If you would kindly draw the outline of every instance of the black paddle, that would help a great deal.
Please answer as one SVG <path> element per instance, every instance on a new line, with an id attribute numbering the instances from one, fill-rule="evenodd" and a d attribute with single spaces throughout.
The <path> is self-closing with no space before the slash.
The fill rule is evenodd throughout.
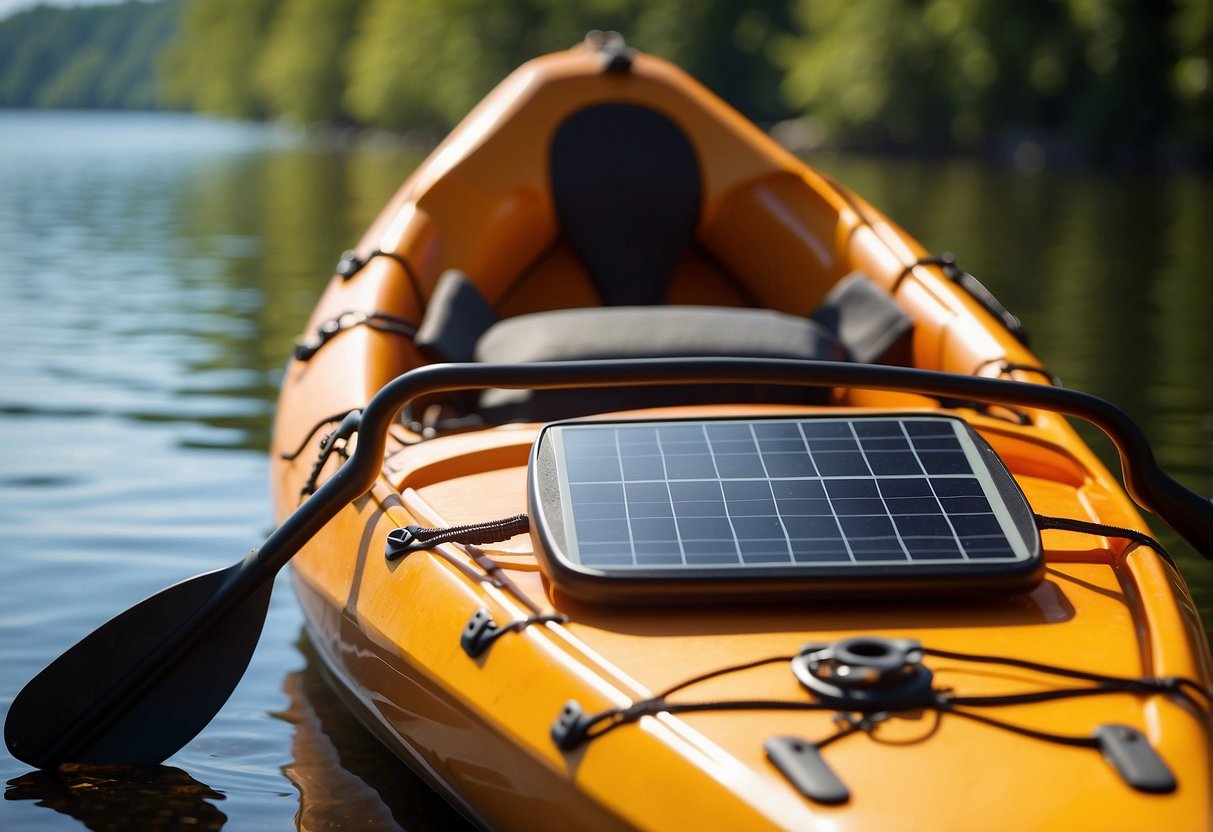
<path id="1" fill-rule="evenodd" d="M 370 489 L 380 473 L 388 430 L 400 408 L 417 395 L 450 390 L 500 387 L 529 389 L 699 383 L 765 383 L 886 389 L 1049 409 L 1086 419 L 1110 434 L 1120 450 L 1125 481 L 1135 499 L 1167 521 L 1207 558 L 1213 557 L 1213 505 L 1179 485 L 1159 469 L 1141 431 L 1120 409 L 1088 394 L 1048 386 L 900 368 L 830 362 L 728 358 L 684 358 L 512 365 L 434 365 L 411 371 L 389 383 L 371 399 L 363 413 L 347 416 L 334 436 L 358 436 L 354 454 L 252 554 L 233 566 L 186 580 L 149 597 L 97 629 L 38 674 L 15 698 L 5 721 L 5 742 L 15 758 L 42 769 L 66 762 L 155 764 L 174 753 L 200 731 L 223 705 L 242 676 L 258 640 L 267 609 L 274 575 L 338 512 Z"/>
<path id="2" fill-rule="evenodd" d="M 169 757 L 195 736 L 217 713 L 241 679 L 259 639 L 269 602 L 275 573 L 341 508 L 371 488 L 378 465 L 367 471 L 374 448 L 369 447 L 357 466 L 353 458 L 269 537 L 261 548 L 228 568 L 193 577 L 150 596 L 98 628 L 35 676 L 14 700 L 5 721 L 5 742 L 12 756 L 40 769 L 66 762 L 156 764 Z M 348 435 L 358 427 L 358 414 L 351 414 L 338 430 Z M 381 430 L 377 457 L 381 459 L 385 439 Z M 373 437 L 367 436 L 366 446 L 375 445 Z"/>

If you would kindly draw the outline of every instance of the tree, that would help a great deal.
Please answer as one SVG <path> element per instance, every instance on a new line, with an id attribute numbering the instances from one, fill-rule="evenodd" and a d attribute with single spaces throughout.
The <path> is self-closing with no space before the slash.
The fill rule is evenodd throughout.
<path id="1" fill-rule="evenodd" d="M 160 67 L 165 83 L 165 92 L 170 103 L 220 115 L 244 118 L 263 116 L 268 112 L 265 103 L 251 80 L 265 39 L 280 0 L 207 0 L 187 3 L 182 14 L 178 34 L 162 55 Z"/>
<path id="2" fill-rule="evenodd" d="M 345 116 L 341 98 L 347 83 L 348 50 L 356 18 L 363 0 L 284 0 L 278 8 L 255 73 L 256 87 L 271 113 L 299 124 L 309 124 L 339 121 Z"/>
<path id="3" fill-rule="evenodd" d="M 150 108 L 159 105 L 154 59 L 176 27 L 176 19 L 181 7 L 179 0 L 150 3 L 132 1 L 123 4 L 73 8 L 39 7 L 0 22 L 0 106 L 41 107 L 121 107 Z"/>
<path id="4" fill-rule="evenodd" d="M 366 123 L 391 129 L 440 133 L 461 118 L 512 67 L 521 44 L 534 41 L 535 32 L 542 32 L 542 21 L 535 18 L 538 4 L 521 0 L 415 0 L 406 4 L 390 0 L 367 0 L 350 52 L 350 79 L 344 100 L 350 112 Z"/>
<path id="5" fill-rule="evenodd" d="M 1178 63 L 1186 27 L 1176 26 L 1181 15 L 1195 19 L 1201 0 L 1159 0 L 1145 4 L 1123 0 L 1027 0 L 1002 5 L 975 0 L 888 0 L 877 5 L 846 0 L 795 0 L 796 33 L 785 37 L 777 55 L 787 74 L 783 87 L 787 103 L 811 116 L 839 143 L 864 146 L 955 147 L 980 148 L 1014 135 L 1027 135 L 1102 159 L 1135 157 L 1158 146 L 1183 108 L 1168 81 Z M 1208 68 L 1197 59 L 1195 76 Z M 1208 44 L 1207 5 L 1204 32 Z"/>

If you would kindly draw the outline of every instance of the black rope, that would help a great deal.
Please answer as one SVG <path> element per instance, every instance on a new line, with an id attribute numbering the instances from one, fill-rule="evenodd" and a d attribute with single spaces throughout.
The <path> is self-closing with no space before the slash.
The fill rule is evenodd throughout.
<path id="1" fill-rule="evenodd" d="M 294 357 L 300 361 L 308 361 L 325 345 L 338 334 L 360 326 L 365 326 L 377 331 L 400 335 L 410 339 L 415 338 L 418 328 L 416 324 L 404 318 L 378 311 L 367 312 L 347 311 L 332 319 L 325 321 L 318 325 L 315 335 L 305 341 L 296 342 Z"/>
<path id="2" fill-rule="evenodd" d="M 891 292 L 896 293 L 904 279 L 918 266 L 935 266 L 940 268 L 945 278 L 964 289 L 975 301 L 1000 322 L 1014 338 L 1024 345 L 1028 345 L 1028 337 L 1021 320 L 1007 309 L 978 279 L 959 266 L 953 253 L 945 251 L 939 255 L 927 256 L 903 267 L 902 271 L 895 278 Z"/>
<path id="3" fill-rule="evenodd" d="M 347 281 L 358 273 L 366 264 L 376 257 L 385 257 L 396 262 L 406 270 L 411 272 L 411 267 L 405 258 L 397 253 L 376 248 L 364 257 L 359 256 L 354 249 L 345 250 L 342 254 L 334 271 Z"/>
<path id="4" fill-rule="evenodd" d="M 336 453 L 344 459 L 348 459 L 347 440 L 357 431 L 357 423 L 351 423 L 344 419 L 342 423 L 333 431 L 325 436 L 320 443 L 319 452 L 307 480 L 300 490 L 300 497 L 312 495 L 317 489 L 320 476 L 331 454 Z"/>
<path id="5" fill-rule="evenodd" d="M 943 696 L 941 701 L 949 705 L 959 705 L 973 707 L 987 707 L 1031 704 L 1107 694 L 1126 693 L 1139 694 L 1177 692 L 1164 686 L 1155 686 L 1143 683 L 1118 685 L 1111 684 L 1085 688 L 1081 687 L 1013 694 L 962 696 L 948 694 Z"/>
<path id="6" fill-rule="evenodd" d="M 954 255 L 950 252 L 945 252 L 941 255 L 933 255 L 921 258 L 911 263 L 904 265 L 902 269 L 894 279 L 891 293 L 895 294 L 903 282 L 916 268 L 924 266 L 937 266 L 945 271 L 945 275 L 950 276 L 947 269 L 956 267 Z"/>
<path id="7" fill-rule="evenodd" d="M 519 534 L 527 533 L 530 528 L 529 516 L 525 513 L 499 520 L 441 528 L 430 528 L 414 525 L 392 530 L 389 534 L 386 554 L 387 560 L 395 560 L 407 554 L 432 548 L 445 543 L 454 543 L 478 546 L 505 541 Z"/>
<path id="8" fill-rule="evenodd" d="M 564 244 L 562 238 L 558 236 L 546 246 L 528 263 L 523 267 L 517 275 L 505 288 L 499 295 L 495 304 L 497 308 L 503 307 L 508 301 L 548 258 Z"/>
<path id="9" fill-rule="evenodd" d="M 1100 741 L 1094 736 L 1071 736 L 1051 733 L 996 719 L 991 717 L 954 708 L 944 702 L 936 706 L 940 712 L 951 714 L 1027 737 L 1066 746 L 1088 748 L 1100 748 Z"/>
<path id="10" fill-rule="evenodd" d="M 1037 527 L 1042 530 L 1058 530 L 1123 539 L 1138 543 L 1154 550 L 1170 564 L 1176 566 L 1175 561 L 1166 549 L 1154 538 L 1137 530 L 1071 518 L 1065 518 L 1034 514 Z"/>
<path id="11" fill-rule="evenodd" d="M 1038 374 L 1046 378 L 1053 386 L 1060 387 L 1064 386 L 1060 378 L 1043 366 L 1006 361 L 1000 362 L 1000 371 L 1004 374 L 1008 375 L 1015 371 Z"/>
<path id="12" fill-rule="evenodd" d="M 639 700 L 624 708 L 610 709 L 586 718 L 581 724 L 581 742 L 593 740 L 619 727 L 636 721 L 645 716 L 666 713 L 675 714 L 682 713 L 742 710 L 831 711 L 834 707 L 819 702 L 798 700 L 724 700 L 689 702 L 668 702 L 659 697 Z M 601 723 L 606 723 L 602 728 L 594 729 Z"/>
<path id="13" fill-rule="evenodd" d="M 1098 747 L 1099 741 L 1091 737 L 1072 737 L 1044 732 L 963 710 L 959 707 L 988 707 L 1026 704 L 1118 693 L 1176 695 L 1203 712 L 1213 698 L 1213 692 L 1186 677 L 1127 678 L 1061 667 L 1034 661 L 924 648 L 924 654 L 939 658 L 1012 667 L 1089 682 L 1093 685 L 1013 694 L 958 696 L 950 690 L 936 689 L 927 701 L 916 700 L 912 707 L 886 709 L 878 714 L 865 714 L 858 726 L 869 726 L 900 710 L 928 709 L 940 713 L 950 713 L 1026 736 L 1066 745 Z M 571 747 L 595 739 L 620 726 L 634 722 L 647 715 L 734 710 L 784 710 L 845 712 L 834 705 L 812 700 L 778 700 L 752 699 L 676 702 L 666 701 L 669 695 L 709 679 L 770 664 L 792 661 L 796 656 L 774 656 L 708 671 L 673 685 L 660 693 L 622 708 L 612 708 L 580 719 Z M 1192 696 L 1189 689 L 1206 699 L 1204 705 Z M 828 744 L 849 731 L 823 740 Z"/>
<path id="14" fill-rule="evenodd" d="M 1078 671 L 1069 667 L 1061 667 L 1027 659 L 1008 659 L 1002 656 L 987 656 L 969 653 L 958 653 L 954 650 L 942 650 L 930 648 L 923 648 L 924 654 L 945 659 L 983 663 L 983 665 L 1001 665 L 1005 667 L 1015 667 L 1039 673 L 1047 673 L 1072 679 L 1081 679 L 1085 682 L 1106 683 L 1140 682 L 1140 679 L 1129 679 L 1125 677 L 1109 676 L 1105 673 L 1095 673 L 1087 671 Z M 1156 678 L 1149 682 L 1159 682 Z"/>
<path id="15" fill-rule="evenodd" d="M 476 545 L 484 545 L 504 541 L 516 535 L 528 532 L 530 527 L 528 514 L 523 513 L 505 519 L 440 528 L 409 527 L 415 542 L 431 546 L 452 542 Z"/>
<path id="16" fill-rule="evenodd" d="M 816 741 L 811 744 L 819 751 L 838 740 L 862 731 L 866 732 L 870 731 L 881 721 L 886 718 L 888 714 L 866 714 L 857 719 L 852 719 L 848 716 L 844 719 L 836 719 L 836 724 L 839 724 L 839 730 L 821 740 Z"/>
<path id="17" fill-rule="evenodd" d="M 351 409 L 326 417 L 317 422 L 308 432 L 295 450 L 291 452 L 285 452 L 280 455 L 280 458 L 285 461 L 293 461 L 299 457 L 316 434 L 327 425 L 341 421 L 351 413 L 355 412 L 359 408 L 351 408 Z"/>
<path id="18" fill-rule="evenodd" d="M 1032 426 L 1032 419 L 1026 411 L 1007 404 L 991 404 L 972 400 L 944 397 L 934 397 L 941 407 L 952 409 L 968 408 L 988 417 L 1001 419 L 1020 426 Z M 1005 411 L 1009 416 L 1002 416 L 999 411 Z"/>
<path id="19" fill-rule="evenodd" d="M 424 300 L 419 279 L 409 260 L 399 253 L 376 248 L 365 257 L 361 257 L 353 250 L 344 251 L 334 271 L 344 279 L 348 281 L 353 277 L 369 262 L 376 257 L 385 257 L 397 263 L 406 274 L 419 309 L 424 308 Z"/>
<path id="20" fill-rule="evenodd" d="M 770 664 L 790 662 L 797 656 L 793 655 L 780 655 L 766 658 L 707 672 L 679 683 L 656 695 L 653 699 L 662 699 L 682 689 L 719 676 L 742 671 Z"/>
<path id="21" fill-rule="evenodd" d="M 1213 698 L 1213 690 L 1204 688 L 1196 680 L 1179 676 L 1130 678 L 1066 668 L 1023 659 L 995 657 L 928 648 L 924 648 L 924 654 L 936 657 L 975 663 L 994 664 L 1091 682 L 1095 687 L 1072 688 L 1016 694 L 959 697 L 949 694 L 944 698 L 950 703 L 972 706 L 989 706 L 1034 703 L 1086 695 L 1097 695 L 1105 693 L 1168 694 L 1179 696 L 1199 710 L 1203 710 Z M 1204 699 L 1204 704 L 1193 697 L 1192 691 Z"/>

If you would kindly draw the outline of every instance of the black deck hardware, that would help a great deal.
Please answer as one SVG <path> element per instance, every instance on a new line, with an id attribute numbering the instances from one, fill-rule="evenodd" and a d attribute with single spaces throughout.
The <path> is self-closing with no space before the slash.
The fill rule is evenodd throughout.
<path id="1" fill-rule="evenodd" d="M 385 550 L 387 560 L 392 561 L 411 553 L 431 549 L 443 543 L 469 544 L 478 546 L 501 542 L 529 531 L 530 523 L 528 515 L 520 514 L 502 519 L 442 528 L 434 528 L 411 524 L 402 528 L 393 529 L 388 535 Z"/>
<path id="2" fill-rule="evenodd" d="M 849 789 L 828 765 L 814 743 L 791 736 L 769 738 L 764 744 L 764 749 L 770 762 L 807 798 L 821 804 L 837 805 L 847 802 L 850 797 Z"/>
<path id="3" fill-rule="evenodd" d="M 1165 794 L 1173 792 L 1177 787 L 1176 778 L 1165 762 L 1140 731 L 1130 726 L 1116 724 L 1102 725 L 1094 733 L 1105 759 L 1113 765 L 1124 780 L 1135 789 L 1148 793 Z"/>
<path id="4" fill-rule="evenodd" d="M 475 611 L 462 631 L 460 639 L 461 646 L 469 657 L 475 658 L 483 654 L 499 638 L 509 632 L 517 632 L 533 624 L 550 622 L 563 623 L 569 621 L 568 617 L 562 614 L 541 614 L 513 620 L 504 625 L 498 625 L 486 608 L 480 608 Z"/>
<path id="5" fill-rule="evenodd" d="M 934 265 L 940 267 L 945 277 L 961 287 L 988 312 L 1002 323 L 1009 333 L 1025 346 L 1029 346 L 1029 338 L 1026 328 L 1019 317 L 1010 312 L 977 278 L 959 266 L 953 253 L 948 250 L 937 256 L 928 257 L 918 261 L 913 265 Z"/>
<path id="6" fill-rule="evenodd" d="M 617 73 L 626 73 L 631 71 L 636 54 L 635 50 L 628 47 L 622 35 L 617 32 L 593 30 L 586 34 L 584 41 L 586 45 L 598 52 L 602 59 L 603 71 Z"/>
<path id="7" fill-rule="evenodd" d="M 296 343 L 293 354 L 296 360 L 307 362 L 337 334 L 362 325 L 377 331 L 401 335 L 407 338 L 413 338 L 417 332 L 417 326 L 411 321 L 386 313 L 374 311 L 370 312 L 349 311 L 318 325 L 315 334 Z"/>
<path id="8" fill-rule="evenodd" d="M 577 700 L 569 700 L 562 709 L 550 728 L 550 736 L 557 747 L 565 752 L 574 749 L 586 739 L 586 732 L 591 722 L 590 718 Z"/>
<path id="9" fill-rule="evenodd" d="M 354 276 L 374 258 L 382 256 L 396 261 L 407 271 L 411 272 L 411 268 L 407 261 L 399 254 L 378 249 L 374 250 L 364 257 L 359 256 L 355 250 L 351 249 L 343 252 L 335 268 L 335 273 L 347 281 Z"/>
<path id="10" fill-rule="evenodd" d="M 868 713 L 890 710 L 904 710 L 928 706 L 935 700 L 931 685 L 934 674 L 922 664 L 924 653 L 921 643 L 913 639 L 896 639 L 873 636 L 862 636 L 834 642 L 806 645 L 792 663 L 792 670 L 799 681 L 819 700 L 840 710 Z"/>
<path id="11" fill-rule="evenodd" d="M 486 608 L 480 608 L 475 611 L 463 629 L 460 640 L 461 646 L 467 655 L 474 658 L 481 655 L 502 631 Z"/>

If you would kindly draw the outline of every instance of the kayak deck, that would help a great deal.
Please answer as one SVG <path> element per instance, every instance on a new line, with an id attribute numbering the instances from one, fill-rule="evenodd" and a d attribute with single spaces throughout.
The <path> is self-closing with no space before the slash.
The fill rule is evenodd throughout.
<path id="1" fill-rule="evenodd" d="M 871 734 L 839 738 L 821 753 L 852 795 L 844 808 L 806 801 L 766 760 L 763 740 L 790 735 L 818 741 L 838 731 L 833 714 L 757 710 L 648 716 L 565 753 L 550 738 L 551 725 L 570 698 L 591 713 L 627 705 L 703 673 L 798 651 L 804 643 L 863 635 L 919 638 L 927 648 L 1022 659 L 1129 678 L 1172 675 L 1207 678 L 1209 669 L 1187 645 L 1202 643 L 1198 619 L 1182 603 L 1175 573 L 1147 552 L 1120 554 L 1113 543 L 1070 532 L 1044 532 L 1048 574 L 1036 590 L 1002 599 L 860 603 L 808 603 L 646 608 L 591 606 L 555 595 L 540 573 L 526 535 L 470 553 L 453 544 L 388 563 L 381 549 L 388 530 L 409 525 L 448 526 L 508 516 L 525 510 L 526 463 L 535 427 L 510 427 L 438 438 L 388 456 L 382 482 L 343 532 L 363 542 L 355 559 L 333 557 L 313 548 L 300 556 L 294 575 L 313 638 L 382 738 L 449 792 L 452 784 L 489 825 L 593 826 L 783 828 L 847 827 L 846 817 L 910 828 L 960 827 L 974 818 L 954 816 L 959 793 L 967 806 L 999 806 L 1001 828 L 1121 827 L 1171 822 L 1177 829 L 1206 814 L 1209 774 L 1201 715 L 1166 697 L 1116 694 L 988 709 L 990 716 L 1037 731 L 1084 737 L 1103 724 L 1139 725 L 1182 781 L 1174 794 L 1152 795 L 1131 789 L 1093 749 L 1065 747 L 946 714 L 907 713 L 880 723 Z M 1114 499 L 1093 477 L 1074 477 L 1082 469 L 1063 448 L 1051 448 L 1019 482 L 1039 512 L 1089 517 L 1086 506 Z M 937 685 L 971 696 L 1051 690 L 1074 684 L 1037 671 L 930 659 Z M 807 699 L 785 661 L 721 676 L 675 694 L 670 700 Z M 462 630 L 481 607 L 502 624 L 547 611 L 569 616 L 565 623 L 538 623 L 498 638 L 475 660 L 458 647 Z M 1032 438 L 1021 428 L 978 417 L 972 420 L 994 445 L 1011 448 Z M 1040 476 L 1049 468 L 1070 474 L 1070 482 Z"/>

